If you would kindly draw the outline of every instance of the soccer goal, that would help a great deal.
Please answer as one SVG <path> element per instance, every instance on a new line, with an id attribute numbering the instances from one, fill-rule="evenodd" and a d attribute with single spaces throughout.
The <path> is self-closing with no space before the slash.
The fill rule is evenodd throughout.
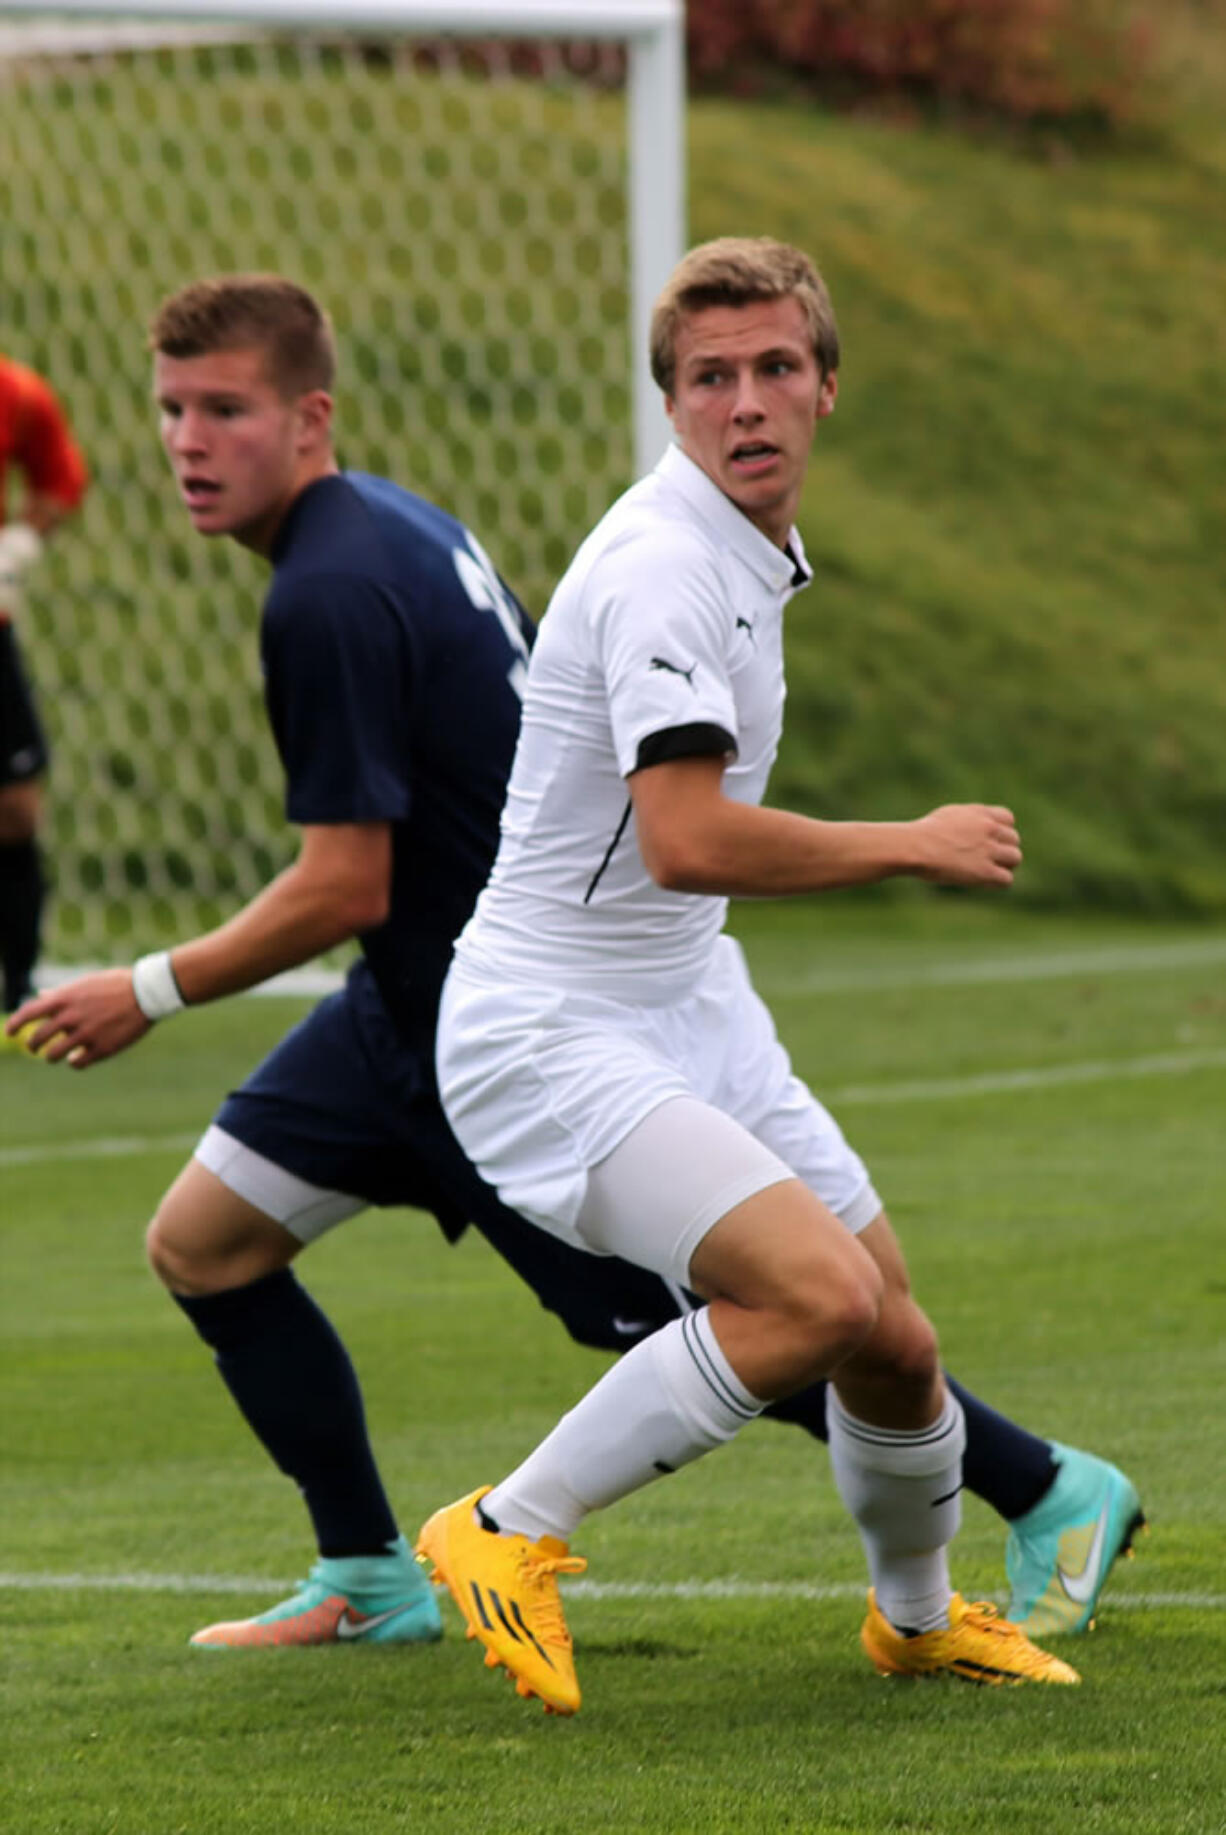
<path id="1" fill-rule="evenodd" d="M 56 886 L 46 956 L 62 963 L 119 959 L 218 921 L 292 855 L 261 707 L 255 632 L 263 567 L 227 542 L 204 543 L 190 531 L 169 483 L 150 400 L 145 328 L 161 297 L 189 279 L 225 269 L 277 269 L 313 288 L 334 316 L 340 350 L 338 436 L 342 463 L 389 474 L 467 519 L 535 613 L 582 535 L 617 491 L 658 456 L 667 434 L 644 354 L 651 302 L 683 245 L 683 0 L 436 0 L 250 0 L 240 3 L 17 6 L 0 3 L 0 349 L 43 370 L 62 396 L 95 476 L 83 513 L 56 537 L 32 587 L 24 638 L 54 748 L 47 841 Z"/>

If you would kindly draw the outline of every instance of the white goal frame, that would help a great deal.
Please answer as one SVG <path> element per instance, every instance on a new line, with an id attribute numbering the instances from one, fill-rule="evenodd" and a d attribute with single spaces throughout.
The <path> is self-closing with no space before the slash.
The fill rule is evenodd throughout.
<path id="1" fill-rule="evenodd" d="M 510 38 L 549 37 L 624 42 L 628 56 L 628 180 L 627 213 L 630 271 L 630 356 L 635 472 L 640 475 L 654 465 L 669 438 L 668 418 L 646 362 L 652 305 L 685 245 L 685 161 L 684 0 L 342 0 L 118 0 L 64 0 L 22 5 L 0 0 L 0 18 L 43 19 L 48 30 L 68 19 L 89 18 L 116 23 L 133 19 L 192 22 L 211 28 L 226 22 L 281 28 L 342 28 L 347 31 L 393 31 Z"/>

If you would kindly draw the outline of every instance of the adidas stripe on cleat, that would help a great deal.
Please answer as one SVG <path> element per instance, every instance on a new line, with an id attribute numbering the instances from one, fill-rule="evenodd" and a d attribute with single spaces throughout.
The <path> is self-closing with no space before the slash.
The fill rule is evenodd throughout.
<path id="1" fill-rule="evenodd" d="M 881 1675 L 927 1678 L 947 1676 L 986 1686 L 1014 1685 L 1029 1681 L 1058 1684 L 1079 1684 L 1079 1673 L 1066 1663 L 1035 1646 L 1018 1627 L 999 1616 L 995 1607 L 984 1602 L 968 1603 L 955 1593 L 950 1600 L 950 1626 L 909 1637 L 895 1630 L 878 1609 L 873 1591 L 868 1594 L 869 1611 L 861 1630 L 861 1645 Z"/>
<path id="2" fill-rule="evenodd" d="M 484 1644 L 486 1667 L 506 1667 L 522 1697 L 540 1697 L 547 1711 L 569 1716 L 579 1709 L 581 1697 L 557 1584 L 557 1575 L 583 1573 L 587 1561 L 570 1555 L 565 1544 L 549 1536 L 536 1541 L 487 1529 L 477 1521 L 476 1506 L 491 1488 L 487 1486 L 435 1513 L 424 1525 L 416 1543 L 419 1560 L 430 1564 L 435 1584 L 445 1584 L 465 1619 L 468 1637 Z"/>
<path id="3" fill-rule="evenodd" d="M 295 1594 L 256 1617 L 215 1623 L 198 1631 L 188 1641 L 197 1648 L 216 1649 L 309 1646 L 340 1643 L 396 1645 L 437 1641 L 443 1633 L 436 1600 L 402 1537 L 382 1556 L 321 1559 Z"/>
<path id="4" fill-rule="evenodd" d="M 1091 1629 L 1101 1593 L 1116 1559 L 1131 1553 L 1133 1538 L 1146 1526 L 1137 1490 L 1118 1468 L 1090 1454 L 1053 1443 L 1058 1475 L 1047 1493 L 1031 1511 L 1012 1522 L 1006 1546 L 1006 1570 L 1012 1593 L 1006 1616 L 1033 1637 L 1079 1633 Z"/>

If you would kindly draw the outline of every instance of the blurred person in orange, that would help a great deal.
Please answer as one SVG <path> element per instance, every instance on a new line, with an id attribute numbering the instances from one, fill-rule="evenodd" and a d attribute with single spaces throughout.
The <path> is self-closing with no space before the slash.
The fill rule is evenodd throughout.
<path id="1" fill-rule="evenodd" d="M 57 395 L 40 374 L 0 353 L 0 957 L 5 1011 L 14 1011 L 33 991 L 33 972 L 40 952 L 46 881 L 39 839 L 43 813 L 43 786 L 49 759 L 48 745 L 17 636 L 29 570 L 39 561 L 48 534 L 80 505 L 89 480 L 86 464 Z M 16 508 L 9 501 L 9 470 L 21 473 L 23 489 Z"/>

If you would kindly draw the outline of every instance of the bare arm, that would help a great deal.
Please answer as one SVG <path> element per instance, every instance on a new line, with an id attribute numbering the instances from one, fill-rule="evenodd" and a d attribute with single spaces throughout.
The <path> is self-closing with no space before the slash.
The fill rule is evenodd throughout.
<path id="1" fill-rule="evenodd" d="M 273 975 L 298 966 L 383 921 L 387 914 L 391 879 L 390 826 L 379 824 L 312 826 L 303 829 L 300 856 L 233 917 L 217 929 L 172 950 L 172 967 L 186 1003 L 197 1004 L 250 988 Z"/>
<path id="2" fill-rule="evenodd" d="M 305 827 L 299 857 L 231 919 L 219 927 L 171 951 L 173 973 L 187 1004 L 205 1003 L 256 985 L 269 977 L 299 965 L 382 921 L 387 914 L 391 880 L 391 836 L 387 823 Z M 39 1029 L 27 1040 L 33 1050 L 45 1044 L 49 1061 L 69 1058 L 74 1068 L 85 1068 L 128 1047 L 151 1027 L 135 1002 L 130 969 L 117 969 L 86 976 L 28 1001 L 9 1019 L 9 1032 L 36 1020 Z"/>
<path id="3" fill-rule="evenodd" d="M 1022 856 L 1012 813 L 1003 807 L 978 804 L 946 805 L 910 822 L 828 822 L 777 809 L 741 804 L 723 795 L 723 762 L 712 757 L 669 761 L 635 773 L 628 779 L 640 848 L 648 870 L 657 883 L 671 890 L 745 897 L 777 897 L 862 885 L 902 875 L 962 886 L 1009 886 Z"/>

